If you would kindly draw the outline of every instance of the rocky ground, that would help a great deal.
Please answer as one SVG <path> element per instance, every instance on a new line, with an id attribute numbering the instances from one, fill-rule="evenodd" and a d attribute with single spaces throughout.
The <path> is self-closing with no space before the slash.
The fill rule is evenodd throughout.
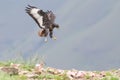
<path id="1" fill-rule="evenodd" d="M 120 69 L 116 70 L 102 71 L 81 71 L 73 69 L 71 70 L 63 70 L 50 67 L 44 67 L 44 65 L 42 64 L 37 64 L 34 66 L 27 66 L 20 64 L 15 64 L 11 63 L 9 66 L 3 65 L 0 67 L 0 72 L 3 73 L 4 73 L 10 76 L 19 76 L 18 79 L 19 80 L 120 80 Z M 11 80 L 10 78 L 9 80 Z"/>

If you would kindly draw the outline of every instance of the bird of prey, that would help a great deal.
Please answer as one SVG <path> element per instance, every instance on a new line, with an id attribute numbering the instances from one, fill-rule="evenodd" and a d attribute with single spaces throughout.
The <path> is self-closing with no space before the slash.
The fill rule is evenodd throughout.
<path id="1" fill-rule="evenodd" d="M 47 10 L 46 12 L 34 6 L 28 5 L 25 10 L 28 15 L 30 15 L 37 24 L 41 29 L 38 33 L 39 36 L 41 37 L 45 37 L 45 41 L 47 41 L 47 37 L 49 33 L 50 38 L 54 39 L 55 41 L 56 39 L 55 35 L 54 37 L 53 34 L 53 29 L 55 28 L 59 28 L 59 25 L 55 23 L 55 16 L 52 11 Z"/>

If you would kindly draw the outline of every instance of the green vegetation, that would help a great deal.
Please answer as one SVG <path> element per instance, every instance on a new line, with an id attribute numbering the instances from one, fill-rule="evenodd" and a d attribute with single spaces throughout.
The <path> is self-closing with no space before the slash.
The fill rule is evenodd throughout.
<path id="1" fill-rule="evenodd" d="M 102 80 L 120 80 L 120 77 L 119 79 L 118 75 L 113 74 L 112 71 L 110 72 L 106 72 L 106 76 L 101 79 Z"/>
<path id="2" fill-rule="evenodd" d="M 8 74 L 8 72 L 7 73 L 1 70 L 0 72 L 0 80 L 44 80 L 45 79 L 45 80 L 74 80 L 74 79 L 72 79 L 70 77 L 69 78 L 67 73 L 69 70 L 64 70 L 64 73 L 61 74 L 57 72 L 56 72 L 58 69 L 55 69 L 55 68 L 50 68 L 50 70 L 46 68 L 44 68 L 46 70 L 38 74 L 37 74 L 37 76 L 34 76 L 34 74 L 33 74 L 33 77 L 29 77 L 26 75 L 23 74 L 22 76 L 21 74 L 12 75 Z M 120 70 L 115 70 L 113 71 L 112 69 L 111 71 L 103 71 L 101 72 L 100 71 L 98 72 L 97 70 L 96 72 L 89 71 L 88 72 L 86 71 L 84 72 L 84 75 L 76 77 L 75 78 L 80 78 L 80 80 L 120 80 L 120 76 L 119 76 L 120 75 Z M 35 72 L 33 71 L 35 69 L 35 66 L 34 65 L 26 64 L 25 63 L 21 64 L 21 66 L 19 67 L 20 70 L 24 70 L 28 72 L 24 74 L 29 74 L 29 73 Z M 0 67 L 10 67 L 11 66 L 11 63 L 14 64 L 12 61 L 8 61 L 8 62 L 0 62 Z M 72 76 L 75 76 L 73 75 L 71 76 L 72 78 L 74 78 L 74 77 L 72 77 Z M 71 72 L 73 71 L 71 70 Z M 77 79 L 75 79 L 75 80 L 77 80 Z M 52 72 L 49 72 L 52 71 Z M 51 69 L 53 69 L 51 70 Z M 75 70 L 74 70 L 75 71 Z"/>
<path id="3" fill-rule="evenodd" d="M 15 75 L 10 76 L 10 75 L 4 72 L 0 72 L 0 80 L 27 80 L 27 77 L 23 76 Z"/>
<path id="4" fill-rule="evenodd" d="M 32 54 L 30 58 L 25 60 L 23 57 L 21 57 L 15 60 L 12 60 L 4 62 L 0 62 L 0 80 L 120 80 L 120 70 L 116 70 L 104 71 L 84 71 L 80 72 L 77 70 L 63 70 L 47 67 L 46 68 L 44 61 L 43 62 L 43 58 L 39 57 L 39 55 L 35 55 L 34 57 Z M 15 69 L 18 69 L 18 73 L 19 74 L 14 74 L 17 70 L 14 70 L 14 66 L 15 67 L 18 67 L 16 68 Z M 36 64 L 38 64 L 40 65 L 37 65 L 38 67 L 38 69 L 36 70 Z M 10 71 L 10 68 L 12 72 L 8 72 Z M 41 67 L 41 63 L 43 64 Z M 59 71 L 64 71 L 62 72 Z M 69 75 L 68 73 L 69 71 Z M 5 70 L 6 69 L 8 70 Z M 22 72 L 24 73 L 21 73 Z"/>
<path id="5" fill-rule="evenodd" d="M 92 77 L 88 74 L 86 74 L 85 77 L 86 79 L 90 79 Z"/>
<path id="6" fill-rule="evenodd" d="M 42 75 L 38 76 L 38 79 L 49 79 L 62 80 L 69 80 L 69 78 L 65 76 L 56 75 L 46 74 L 47 75 Z"/>
<path id="7" fill-rule="evenodd" d="M 119 80 L 120 78 L 113 76 L 107 76 L 101 79 L 102 80 Z"/>

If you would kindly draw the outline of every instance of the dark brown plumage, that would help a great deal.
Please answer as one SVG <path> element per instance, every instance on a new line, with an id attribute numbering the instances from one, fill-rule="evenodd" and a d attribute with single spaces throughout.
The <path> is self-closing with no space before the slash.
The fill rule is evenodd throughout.
<path id="1" fill-rule="evenodd" d="M 27 9 L 25 9 L 27 14 L 31 16 L 35 21 L 41 29 L 38 33 L 40 37 L 47 37 L 48 33 L 50 37 L 51 38 L 55 38 L 53 35 L 53 29 L 55 28 L 59 28 L 59 25 L 55 23 L 55 16 L 52 11 L 48 11 L 44 12 L 43 10 L 39 9 L 36 7 L 28 5 L 29 6 L 25 8 Z"/>

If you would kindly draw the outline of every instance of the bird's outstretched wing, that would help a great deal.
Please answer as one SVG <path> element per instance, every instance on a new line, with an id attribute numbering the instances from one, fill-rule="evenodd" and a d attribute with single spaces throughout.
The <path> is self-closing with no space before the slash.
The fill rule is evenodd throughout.
<path id="1" fill-rule="evenodd" d="M 43 10 L 41 10 L 36 7 L 28 5 L 28 7 L 26 7 L 25 11 L 26 9 L 26 13 L 27 13 L 33 18 L 40 28 L 44 29 L 45 27 L 43 24 L 43 15 L 46 14 Z"/>
<path id="2" fill-rule="evenodd" d="M 47 14 L 49 21 L 53 24 L 55 20 L 56 17 L 55 16 L 52 11 L 47 10 L 46 14 Z"/>

